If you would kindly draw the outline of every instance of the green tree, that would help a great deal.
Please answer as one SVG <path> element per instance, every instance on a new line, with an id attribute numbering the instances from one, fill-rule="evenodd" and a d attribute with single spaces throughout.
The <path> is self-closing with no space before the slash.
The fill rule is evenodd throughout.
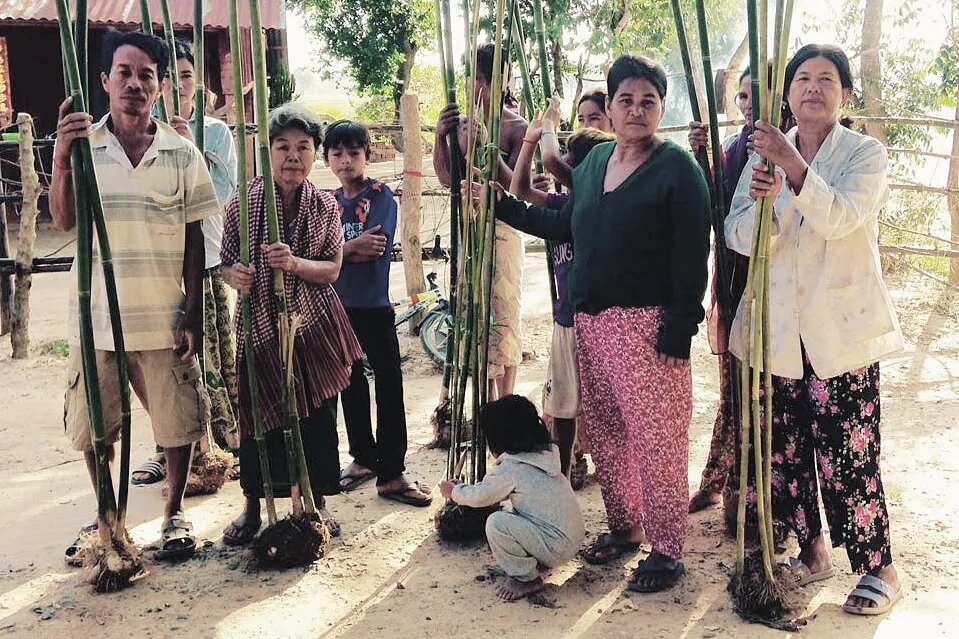
<path id="1" fill-rule="evenodd" d="M 296 10 L 305 21 L 311 34 L 321 42 L 320 58 L 328 69 L 337 68 L 337 62 L 345 62 L 349 73 L 360 93 L 369 96 L 388 96 L 392 99 L 394 120 L 399 120 L 399 100 L 409 83 L 417 52 L 424 46 L 429 46 L 434 40 L 433 4 L 428 0 L 288 0 L 288 6 Z"/>

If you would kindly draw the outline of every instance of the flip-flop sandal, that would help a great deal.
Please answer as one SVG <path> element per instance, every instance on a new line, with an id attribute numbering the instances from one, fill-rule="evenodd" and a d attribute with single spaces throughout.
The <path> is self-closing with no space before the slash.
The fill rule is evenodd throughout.
<path id="1" fill-rule="evenodd" d="M 834 566 L 822 571 L 814 573 L 811 570 L 806 564 L 797 558 L 791 557 L 787 561 L 780 564 L 785 567 L 799 577 L 798 584 L 801 587 L 810 584 L 826 580 L 834 576 L 838 573 L 838 569 Z"/>
<path id="2" fill-rule="evenodd" d="M 341 475 L 339 484 L 341 492 L 351 492 L 376 477 L 376 473 L 371 470 L 366 470 L 361 472 L 355 472 L 349 473 L 345 472 Z"/>
<path id="3" fill-rule="evenodd" d="M 170 560 L 190 557 L 196 551 L 196 539 L 193 533 L 193 527 L 181 514 L 177 514 L 166 523 L 162 530 L 161 548 L 155 552 L 154 557 L 158 560 Z"/>
<path id="4" fill-rule="evenodd" d="M 638 564 L 637 568 L 633 570 L 632 577 L 627 585 L 627 589 L 634 592 L 649 593 L 659 592 L 673 587 L 686 572 L 683 562 L 676 562 L 673 567 L 649 568 L 647 560 L 643 559 Z M 647 583 L 641 583 L 641 579 Z"/>
<path id="5" fill-rule="evenodd" d="M 392 500 L 409 505 L 420 507 L 427 507 L 432 501 L 432 496 L 428 490 L 420 486 L 418 482 L 413 482 L 397 489 L 378 493 L 380 497 Z M 424 497 L 419 495 L 426 495 Z"/>
<path id="6" fill-rule="evenodd" d="M 81 562 L 79 552 L 87 536 L 98 530 L 98 524 L 96 522 L 83 527 L 78 531 L 78 535 L 75 541 L 66 549 L 64 557 L 66 563 L 72 567 L 81 567 Z"/>
<path id="7" fill-rule="evenodd" d="M 165 479 L 166 475 L 165 463 L 150 459 L 144 463 L 132 473 L 131 472 L 131 484 L 138 486 L 143 485 L 148 485 L 156 483 Z M 147 478 L 141 479 L 132 478 L 134 473 L 143 473 L 148 475 Z"/>
<path id="8" fill-rule="evenodd" d="M 583 558 L 589 563 L 593 565 L 602 565 L 607 564 L 623 556 L 637 551 L 640 547 L 639 543 L 625 540 L 611 532 L 607 532 L 599 535 L 595 542 L 585 549 L 582 553 Z"/>
<path id="9" fill-rule="evenodd" d="M 251 522 L 246 523 L 241 526 L 237 526 L 232 522 L 223 532 L 223 543 L 229 546 L 242 546 L 247 545 L 252 542 L 261 528 L 262 522 L 257 521 L 255 525 Z M 235 534 L 230 533 L 231 530 L 236 530 Z"/>
<path id="10" fill-rule="evenodd" d="M 849 597 L 859 597 L 877 603 L 874 607 L 855 606 L 844 603 L 841 609 L 850 614 L 868 616 L 876 616 L 886 614 L 902 597 L 902 587 L 896 589 L 881 579 L 871 575 L 864 575 L 859 581 L 855 589 L 850 593 Z"/>

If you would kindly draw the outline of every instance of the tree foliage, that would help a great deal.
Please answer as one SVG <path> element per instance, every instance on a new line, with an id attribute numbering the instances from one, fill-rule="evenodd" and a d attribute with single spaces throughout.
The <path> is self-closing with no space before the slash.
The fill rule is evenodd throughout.
<path id="1" fill-rule="evenodd" d="M 397 79 L 402 77 L 402 67 L 422 46 L 430 46 L 435 39 L 432 3 L 428 0 L 288 0 L 288 6 L 296 10 L 307 25 L 307 29 L 322 43 L 321 60 L 325 66 L 327 75 L 333 75 L 346 64 L 346 72 L 354 81 L 359 92 L 367 95 L 388 94 L 396 89 Z"/>

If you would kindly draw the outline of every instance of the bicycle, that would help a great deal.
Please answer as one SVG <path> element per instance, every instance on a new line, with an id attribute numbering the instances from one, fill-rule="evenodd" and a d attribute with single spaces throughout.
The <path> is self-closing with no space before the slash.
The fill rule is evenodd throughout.
<path id="1" fill-rule="evenodd" d="M 404 323 L 412 321 L 423 311 L 423 316 L 414 327 L 413 332 L 418 335 L 424 351 L 437 366 L 441 367 L 445 364 L 448 339 L 451 333 L 453 319 L 450 311 L 449 302 L 442 294 L 436 281 L 438 277 L 437 272 L 431 272 L 426 276 L 429 286 L 427 291 L 393 303 L 394 310 L 405 307 L 407 309 L 396 314 L 394 325 L 398 327 Z"/>

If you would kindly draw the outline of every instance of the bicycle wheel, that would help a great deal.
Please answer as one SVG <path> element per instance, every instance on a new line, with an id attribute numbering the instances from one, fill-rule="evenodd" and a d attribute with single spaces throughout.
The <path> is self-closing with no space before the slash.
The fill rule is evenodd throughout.
<path id="1" fill-rule="evenodd" d="M 448 340 L 452 332 L 452 317 L 447 307 L 443 304 L 443 307 L 434 309 L 428 313 L 419 326 L 419 337 L 425 352 L 437 366 L 441 367 L 445 364 Z"/>

